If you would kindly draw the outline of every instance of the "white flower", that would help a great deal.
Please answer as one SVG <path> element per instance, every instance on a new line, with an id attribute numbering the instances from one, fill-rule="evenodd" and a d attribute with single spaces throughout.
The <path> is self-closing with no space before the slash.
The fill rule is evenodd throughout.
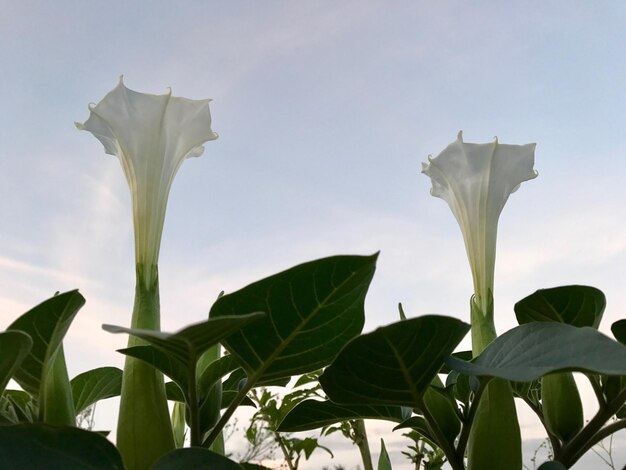
<path id="1" fill-rule="evenodd" d="M 121 77 L 119 84 L 96 105 L 90 104 L 90 117 L 84 124 L 76 123 L 77 128 L 91 132 L 104 146 L 105 152 L 119 158 L 130 188 L 133 208 L 136 264 L 144 268 L 144 280 L 148 286 L 156 270 L 168 197 L 173 178 L 185 158 L 201 156 L 204 150 L 203 143 L 218 137 L 211 129 L 210 100 L 194 100 L 171 96 L 171 91 L 164 95 L 155 95 L 136 92 L 125 87 Z"/>
<path id="2" fill-rule="evenodd" d="M 535 144 L 517 145 L 499 144 L 497 137 L 493 143 L 479 144 L 464 142 L 460 131 L 457 140 L 449 145 L 436 158 L 428 157 L 428 163 L 422 163 L 422 172 L 431 178 L 432 184 L 431 194 L 445 200 L 449 205 L 461 228 L 472 272 L 476 302 L 485 316 L 489 312 L 494 279 L 497 227 L 499 216 L 510 194 L 517 190 L 521 183 L 536 177 L 538 173 L 533 169 Z"/>

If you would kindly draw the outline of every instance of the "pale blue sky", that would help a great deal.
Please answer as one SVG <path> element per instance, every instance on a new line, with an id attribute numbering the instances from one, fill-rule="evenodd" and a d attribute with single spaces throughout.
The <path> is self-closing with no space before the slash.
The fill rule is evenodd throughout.
<path id="1" fill-rule="evenodd" d="M 173 184 L 163 238 L 160 266 L 164 329 L 174 329 L 203 318 L 219 290 L 232 291 L 256 279 L 310 259 L 334 254 L 382 252 L 368 300 L 366 330 L 397 320 L 396 302 L 403 301 L 408 314 L 441 313 L 468 319 L 467 304 L 473 287 L 459 228 L 444 202 L 429 196 L 429 179 L 420 174 L 420 162 L 442 150 L 462 128 L 467 142 L 487 142 L 497 135 L 503 144 L 537 142 L 536 165 L 540 177 L 523 185 L 505 207 L 500 223 L 495 295 L 498 330 L 513 327 L 512 303 L 539 288 L 580 282 L 603 288 L 608 298 L 605 327 L 626 313 L 626 184 L 626 7 L 622 2 L 542 1 L 516 2 L 459 1 L 171 2 L 0 1 L 1 102 L 0 123 L 0 329 L 23 311 L 57 291 L 79 287 L 88 300 L 67 339 L 71 375 L 92 367 L 122 362 L 113 350 L 125 341 L 100 331 L 101 322 L 127 324 L 133 296 L 133 244 L 129 194 L 119 165 L 89 134 L 77 132 L 72 122 L 88 118 L 87 103 L 99 101 L 124 73 L 126 85 L 141 92 L 164 93 L 169 85 L 177 96 L 214 99 L 211 109 L 219 140 L 207 143 L 204 156 L 185 163 Z"/>

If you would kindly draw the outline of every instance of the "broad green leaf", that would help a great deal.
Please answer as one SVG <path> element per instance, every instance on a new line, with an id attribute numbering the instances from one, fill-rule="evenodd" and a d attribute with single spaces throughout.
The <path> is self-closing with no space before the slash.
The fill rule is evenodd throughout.
<path id="1" fill-rule="evenodd" d="M 0 333 L 0 394 L 4 389 L 15 372 L 32 348 L 32 340 L 29 335 L 21 331 L 6 331 Z"/>
<path id="2" fill-rule="evenodd" d="M 153 465 L 152 470 L 208 469 L 213 470 L 242 470 L 242 467 L 237 463 L 221 455 L 200 447 L 185 448 L 177 449 L 167 454 L 161 458 Z"/>
<path id="3" fill-rule="evenodd" d="M 571 285 L 539 290 L 515 304 L 514 308 L 519 325 L 534 322 L 559 322 L 579 327 L 589 327 L 598 328 L 606 305 L 606 300 L 603 292 L 590 286 Z"/>
<path id="4" fill-rule="evenodd" d="M 35 307 L 21 316 L 9 326 L 7 330 L 24 332 L 33 339 L 33 347 L 13 376 L 17 383 L 26 391 L 35 397 L 39 397 L 41 385 L 45 380 L 52 365 L 55 354 L 79 309 L 84 305 L 85 300 L 79 291 L 75 290 L 54 296 Z"/>
<path id="5" fill-rule="evenodd" d="M 100 400 L 121 395 L 122 370 L 114 367 L 101 367 L 81 373 L 72 379 L 70 383 L 74 402 L 75 411 L 77 415 L 86 408 Z"/>
<path id="6" fill-rule="evenodd" d="M 380 441 L 381 445 L 381 449 L 377 466 L 377 470 L 392 470 L 391 462 L 384 443 L 384 441 L 381 437 Z"/>
<path id="7" fill-rule="evenodd" d="M 192 364 L 182 362 L 167 354 L 166 352 L 151 345 L 145 346 L 136 346 L 118 350 L 122 354 L 139 359 L 151 365 L 175 382 L 183 391 L 187 395 L 189 382 L 186 375 L 191 372 Z"/>
<path id="8" fill-rule="evenodd" d="M 212 319 L 187 327 L 176 333 L 168 333 L 150 330 L 131 329 L 112 325 L 103 325 L 103 329 L 112 333 L 127 333 L 142 339 L 147 342 L 150 346 L 136 346 L 118 351 L 124 354 L 138 358 L 152 365 L 172 379 L 189 398 L 189 390 L 190 378 L 195 377 L 197 361 L 203 352 L 226 337 L 249 323 L 254 322 L 265 315 L 259 312 L 254 312 L 246 315 L 225 317 Z"/>
<path id="9" fill-rule="evenodd" d="M 253 463 L 247 462 L 243 462 L 239 465 L 245 470 L 272 470 L 268 467 L 263 466 Z"/>
<path id="10" fill-rule="evenodd" d="M 104 469 L 109 470 L 124 469 L 121 458 L 115 446 L 100 434 L 72 427 L 49 426 L 44 424 L 21 424 L 9 426 L 0 426 L 0 468 L 5 470 L 44 469 L 60 469 L 85 470 Z"/>
<path id="11" fill-rule="evenodd" d="M 471 363 L 452 357 L 448 358 L 447 363 L 451 368 L 467 375 L 498 377 L 513 381 L 529 382 L 552 372 L 567 370 L 572 371 L 585 371 L 611 375 L 626 375 L 626 347 L 590 327 L 579 328 L 560 323 L 543 323 L 539 322 L 518 326 L 497 338 Z"/>
<path id="12" fill-rule="evenodd" d="M 377 329 L 371 333 L 360 336 L 349 343 L 320 377 L 320 382 L 328 397 L 336 403 L 363 404 L 379 404 L 416 406 L 447 358 L 469 330 L 470 326 L 455 318 L 433 315 L 429 315 L 401 321 Z"/>
<path id="13" fill-rule="evenodd" d="M 263 311 L 267 313 L 267 317 L 242 329 L 225 340 L 224 345 L 238 360 L 254 383 L 259 381 L 292 376 L 319 369 L 329 364 L 343 346 L 361 332 L 364 322 L 364 299 L 374 272 L 377 255 L 369 256 L 336 256 L 306 263 L 254 283 L 238 291 L 219 298 L 211 308 L 210 317 L 215 318 L 232 315 L 239 315 L 254 311 Z"/>
<path id="14" fill-rule="evenodd" d="M 126 333 L 142 339 L 151 345 L 167 354 L 183 364 L 196 361 L 190 361 L 190 358 L 197 358 L 209 348 L 237 330 L 241 329 L 247 324 L 264 316 L 263 312 L 258 311 L 244 315 L 223 317 L 216 319 L 212 319 L 189 326 L 176 333 L 169 333 L 150 330 L 134 329 L 111 325 L 102 325 L 103 330 L 113 333 Z"/>
<path id="15" fill-rule="evenodd" d="M 312 430 L 343 421 L 355 419 L 376 419 L 392 421 L 399 423 L 408 418 L 406 411 L 398 406 L 370 405 L 339 405 L 329 401 L 321 401 L 309 399 L 301 402 L 294 407 L 281 422 L 278 428 L 278 432 L 298 432 Z"/>

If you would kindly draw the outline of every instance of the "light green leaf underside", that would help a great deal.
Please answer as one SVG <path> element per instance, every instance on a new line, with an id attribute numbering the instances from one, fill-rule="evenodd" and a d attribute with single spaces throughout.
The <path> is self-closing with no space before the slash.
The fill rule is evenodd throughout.
<path id="1" fill-rule="evenodd" d="M 550 373 L 564 370 L 575 371 L 586 371 L 609 375 L 626 375 L 626 347 L 590 327 L 579 328 L 561 323 L 529 323 L 515 328 L 505 333 L 492 342 L 473 363 L 450 357 L 447 362 L 451 368 L 467 375 L 472 375 L 498 377 L 513 381 L 529 382 Z"/>

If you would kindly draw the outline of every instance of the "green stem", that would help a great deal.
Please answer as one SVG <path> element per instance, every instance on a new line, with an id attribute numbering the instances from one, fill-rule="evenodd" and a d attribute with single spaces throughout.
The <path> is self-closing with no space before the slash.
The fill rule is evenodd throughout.
<path id="1" fill-rule="evenodd" d="M 64 354 L 63 345 L 61 344 L 58 349 L 52 362 L 52 366 L 49 371 L 44 384 L 41 411 L 41 418 L 46 424 L 62 426 L 76 426 L 75 413 L 71 388 L 66 366 Z"/>
<path id="2" fill-rule="evenodd" d="M 478 356 L 497 336 L 493 315 L 493 300 L 491 297 L 488 303 L 489 307 L 485 313 L 476 302 L 475 298 L 473 295 L 470 301 L 471 335 L 472 337 L 472 349 L 473 357 Z"/>
<path id="3" fill-rule="evenodd" d="M 583 454 L 597 442 L 596 437 L 599 433 L 604 425 L 623 405 L 626 400 L 626 387 L 612 400 L 599 410 L 596 414 L 580 432 L 572 439 L 567 444 L 562 447 L 561 452 L 555 455 L 555 459 L 568 468 L 574 464 Z"/>
<path id="4" fill-rule="evenodd" d="M 520 429 L 512 390 L 509 383 L 503 379 L 492 379 L 487 385 L 485 390 L 479 400 L 468 438 L 467 450 L 468 466 L 469 470 L 480 470 L 487 468 L 494 470 L 522 470 L 522 454 Z M 481 299 L 482 309 L 476 302 L 475 296 L 471 298 L 470 302 L 472 341 L 472 351 L 475 358 L 497 337 L 494 321 L 492 291 L 489 288 L 487 298 Z"/>
<path id="5" fill-rule="evenodd" d="M 280 448 L 284 456 L 286 462 L 288 466 L 289 470 L 296 470 L 296 468 L 292 462 L 292 459 L 290 454 L 282 438 L 279 433 L 274 431 L 273 433 L 274 437 L 274 438 L 279 445 Z"/>
<path id="6" fill-rule="evenodd" d="M 159 457 L 175 448 L 173 434 L 167 406 L 163 376 L 150 365 L 135 358 L 126 355 L 122 385 L 119 417 L 117 432 L 117 446 L 128 470 L 148 470 Z M 136 270 L 137 280 L 131 327 L 136 328 L 154 330 L 160 330 L 159 293 L 157 267 L 153 266 L 151 276 L 153 280 L 150 286 L 145 284 L 144 267 L 139 265 Z M 131 347 L 145 344 L 142 340 L 131 335 L 127 346 Z"/>
<path id="7" fill-rule="evenodd" d="M 371 453 L 368 441 L 367 436 L 364 420 L 359 419 L 353 421 L 353 426 L 355 438 L 355 443 L 358 447 L 360 452 L 364 468 L 364 470 L 373 470 L 373 465 L 371 457 Z"/>

